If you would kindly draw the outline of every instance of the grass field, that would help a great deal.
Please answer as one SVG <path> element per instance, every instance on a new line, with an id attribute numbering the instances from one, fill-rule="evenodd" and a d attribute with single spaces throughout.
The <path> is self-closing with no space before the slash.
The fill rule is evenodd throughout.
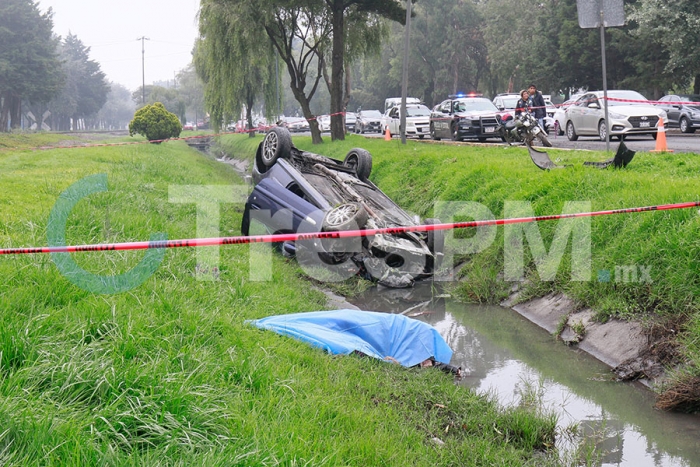
<path id="1" fill-rule="evenodd" d="M 402 207 L 423 217 L 434 217 L 436 202 L 476 202 L 495 218 L 509 217 L 504 208 L 512 202 L 528 202 L 534 216 L 562 214 L 566 202 L 584 202 L 593 211 L 700 201 L 700 155 L 638 153 L 626 169 L 600 169 L 582 165 L 584 161 L 602 161 L 612 156 L 601 152 L 548 150 L 550 157 L 567 169 L 542 171 L 531 162 L 525 148 L 496 145 L 449 145 L 409 141 L 405 146 L 395 139 L 391 142 L 348 134 L 346 141 L 312 145 L 310 138 L 293 137 L 298 148 L 341 159 L 351 147 L 363 147 L 373 154 L 372 180 Z M 523 300 L 553 292 L 564 292 L 582 307 L 593 307 L 602 322 L 612 318 L 642 320 L 670 339 L 664 349 L 672 349 L 665 362 L 671 365 L 684 364 L 669 389 L 676 392 L 680 386 L 686 400 L 676 408 L 687 410 L 700 410 L 700 217 L 698 208 L 605 216 L 590 218 L 590 266 L 585 280 L 571 280 L 572 250 L 570 237 L 552 280 L 541 280 L 538 260 L 525 243 Z M 513 282 L 503 280 L 506 260 L 504 227 L 499 227 L 494 238 L 475 253 L 465 253 L 465 242 L 476 236 L 473 229 L 458 231 L 448 237 L 448 244 L 456 254 L 455 261 L 465 261 L 457 288 L 461 297 L 466 301 L 498 303 L 510 293 Z M 252 157 L 260 138 L 252 139 L 241 136 L 226 136 L 221 143 L 222 149 L 239 157 Z M 551 253 L 559 221 L 537 223 L 545 250 Z M 456 215 L 441 221 L 472 221 L 473 217 Z"/>
<path id="2" fill-rule="evenodd" d="M 215 269 L 193 249 L 168 249 L 152 275 L 140 277 L 141 285 L 116 293 L 89 292 L 61 273 L 50 255 L 0 256 L 0 465 L 26 466 L 149 465 L 253 466 L 488 465 L 539 465 L 557 462 L 537 455 L 552 445 L 555 425 L 552 417 L 523 408 L 503 409 L 489 399 L 456 386 L 450 377 L 434 370 L 409 370 L 385 363 L 351 357 L 331 357 L 302 343 L 251 327 L 243 322 L 268 315 L 325 309 L 326 296 L 311 288 L 295 263 L 274 255 L 269 281 L 252 281 L 250 273 L 258 261 L 249 247 L 221 247 Z M 107 188 L 82 197 L 66 215 L 65 243 L 70 244 L 139 241 L 161 232 L 171 239 L 195 237 L 198 233 L 196 204 L 170 201 L 174 188 L 207 186 L 228 191 L 242 182 L 230 167 L 200 155 L 181 141 L 108 147 L 30 149 L 60 143 L 66 135 L 0 135 L 0 247 L 45 246 L 57 227 L 49 221 L 63 192 L 88 177 L 105 173 Z M 144 252 L 73 253 L 75 268 L 108 285 L 110 276 L 124 274 L 141 262 Z M 391 180 L 390 172 L 405 155 L 400 153 L 390 158 L 377 157 L 375 176 L 403 203 L 410 194 Z M 219 228 L 220 235 L 239 235 L 242 204 L 221 203 Z M 446 161 L 430 156 L 426 163 L 431 170 Z M 408 162 L 406 171 L 415 178 L 419 166 Z"/>

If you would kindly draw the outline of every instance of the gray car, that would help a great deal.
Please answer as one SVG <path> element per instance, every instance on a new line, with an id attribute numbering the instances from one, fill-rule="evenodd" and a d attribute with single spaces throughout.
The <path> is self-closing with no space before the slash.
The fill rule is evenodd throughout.
<path id="1" fill-rule="evenodd" d="M 666 112 L 668 119 L 666 125 L 670 127 L 678 128 L 684 133 L 694 133 L 696 129 L 700 127 L 700 95 L 684 94 L 677 94 L 673 95 L 667 95 L 659 99 L 657 106 L 661 108 Z"/>

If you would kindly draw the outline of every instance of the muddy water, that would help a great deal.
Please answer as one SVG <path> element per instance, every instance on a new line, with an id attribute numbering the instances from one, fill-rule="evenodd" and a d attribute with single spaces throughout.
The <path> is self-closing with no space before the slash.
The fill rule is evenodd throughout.
<path id="1" fill-rule="evenodd" d="M 465 305 L 443 296 L 429 284 L 422 284 L 412 289 L 372 289 L 352 302 L 362 309 L 405 314 L 427 322 L 436 327 L 454 351 L 452 363 L 468 370 L 470 374 L 457 383 L 493 395 L 503 405 L 534 404 L 558 415 L 558 446 L 565 463 L 577 465 L 576 459 L 594 459 L 590 465 L 611 466 L 700 466 L 700 416 L 664 413 L 653 409 L 654 395 L 639 383 L 623 383 L 612 381 L 610 371 L 604 364 L 584 353 L 557 342 L 545 331 L 526 320 L 510 309 Z"/>

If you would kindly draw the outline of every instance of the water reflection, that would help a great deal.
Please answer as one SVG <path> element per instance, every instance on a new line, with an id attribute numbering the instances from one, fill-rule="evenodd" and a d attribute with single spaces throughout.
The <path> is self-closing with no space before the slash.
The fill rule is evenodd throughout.
<path id="1" fill-rule="evenodd" d="M 363 309 L 405 314 L 430 323 L 438 330 L 454 350 L 452 363 L 468 370 L 470 374 L 458 383 L 494 395 L 504 405 L 526 404 L 533 397 L 539 405 L 558 414 L 559 433 L 558 447 L 568 456 L 587 458 L 586 454 L 594 453 L 595 465 L 608 466 L 700 466 L 700 417 L 665 413 L 653 409 L 654 395 L 640 384 L 614 382 L 607 366 L 582 352 L 567 348 L 553 339 L 549 334 L 510 310 L 499 307 L 467 306 L 440 295 L 429 283 L 408 290 L 374 289 L 353 302 Z"/>

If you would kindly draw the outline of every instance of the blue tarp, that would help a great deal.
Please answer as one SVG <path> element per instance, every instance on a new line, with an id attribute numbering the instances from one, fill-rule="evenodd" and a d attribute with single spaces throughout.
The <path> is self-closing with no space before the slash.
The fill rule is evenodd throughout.
<path id="1" fill-rule="evenodd" d="M 453 352 L 437 331 L 428 324 L 402 315 L 374 312 L 343 309 L 344 310 L 322 311 L 272 316 L 249 322 L 255 326 L 295 338 L 327 351 L 332 354 L 351 354 L 354 350 L 379 359 L 391 357 L 404 366 L 409 367 L 416 365 L 431 357 L 438 362 L 449 364 Z"/>

